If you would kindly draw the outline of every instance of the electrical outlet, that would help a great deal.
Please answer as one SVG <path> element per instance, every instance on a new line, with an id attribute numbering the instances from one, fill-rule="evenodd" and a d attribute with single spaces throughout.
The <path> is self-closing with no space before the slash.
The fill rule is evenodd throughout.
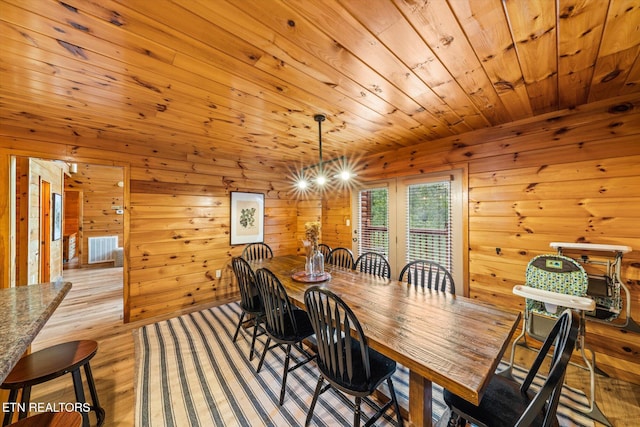
<path id="1" fill-rule="evenodd" d="M 216 278 L 221 278 L 221 270 L 219 269 L 217 270 L 216 271 Z"/>

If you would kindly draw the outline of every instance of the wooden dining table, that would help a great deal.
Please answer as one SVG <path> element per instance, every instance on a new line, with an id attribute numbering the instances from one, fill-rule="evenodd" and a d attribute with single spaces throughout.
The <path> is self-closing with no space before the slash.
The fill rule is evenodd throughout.
<path id="1" fill-rule="evenodd" d="M 292 277 L 304 269 L 304 257 L 294 256 L 279 256 L 271 259 L 264 259 L 250 262 L 252 269 L 267 268 L 275 274 L 286 289 L 290 299 L 299 307 L 304 308 L 304 291 L 314 284 L 329 289 L 338 295 L 350 306 L 362 325 L 370 347 L 400 363 L 409 369 L 409 422 L 415 426 L 432 426 L 432 383 L 436 383 L 474 404 L 478 404 L 503 355 L 520 320 L 520 311 L 506 310 L 461 296 L 420 288 L 397 281 L 334 266 L 326 266 L 330 279 L 316 283 L 308 283 Z"/>

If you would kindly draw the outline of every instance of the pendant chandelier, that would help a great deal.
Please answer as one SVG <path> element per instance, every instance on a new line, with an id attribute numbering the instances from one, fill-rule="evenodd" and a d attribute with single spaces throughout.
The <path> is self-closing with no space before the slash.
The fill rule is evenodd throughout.
<path id="1" fill-rule="evenodd" d="M 304 167 L 296 182 L 296 187 L 300 190 L 305 190 L 309 188 L 313 185 L 319 189 L 323 189 L 330 183 L 330 179 L 327 175 L 326 165 L 341 161 L 340 171 L 331 178 L 338 178 L 345 182 L 356 176 L 348 169 L 345 156 L 341 156 L 324 162 L 322 154 L 322 122 L 326 120 L 325 114 L 315 114 L 314 119 L 318 124 L 318 142 L 319 160 L 316 164 Z"/>

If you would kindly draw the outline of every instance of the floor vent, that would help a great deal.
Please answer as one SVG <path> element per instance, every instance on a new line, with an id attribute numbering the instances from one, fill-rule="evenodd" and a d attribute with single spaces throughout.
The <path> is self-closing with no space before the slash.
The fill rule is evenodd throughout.
<path id="1" fill-rule="evenodd" d="M 88 264 L 107 262 L 115 260 L 115 250 L 118 246 L 118 236 L 103 236 L 99 237 L 88 237 L 88 244 L 89 248 L 88 253 Z"/>

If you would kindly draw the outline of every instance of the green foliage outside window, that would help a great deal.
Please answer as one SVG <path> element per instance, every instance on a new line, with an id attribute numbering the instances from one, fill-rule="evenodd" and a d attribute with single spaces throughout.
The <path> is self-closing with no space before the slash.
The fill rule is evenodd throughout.
<path id="1" fill-rule="evenodd" d="M 443 230 L 447 229 L 449 220 L 449 186 L 447 182 L 439 182 L 432 184 L 423 184 L 410 187 L 409 200 L 409 229 L 417 229 Z"/>
<path id="2" fill-rule="evenodd" d="M 371 191 L 371 205 L 372 203 L 371 212 L 370 225 L 378 227 L 387 227 L 388 223 L 388 204 L 387 189 L 375 189 Z"/>

